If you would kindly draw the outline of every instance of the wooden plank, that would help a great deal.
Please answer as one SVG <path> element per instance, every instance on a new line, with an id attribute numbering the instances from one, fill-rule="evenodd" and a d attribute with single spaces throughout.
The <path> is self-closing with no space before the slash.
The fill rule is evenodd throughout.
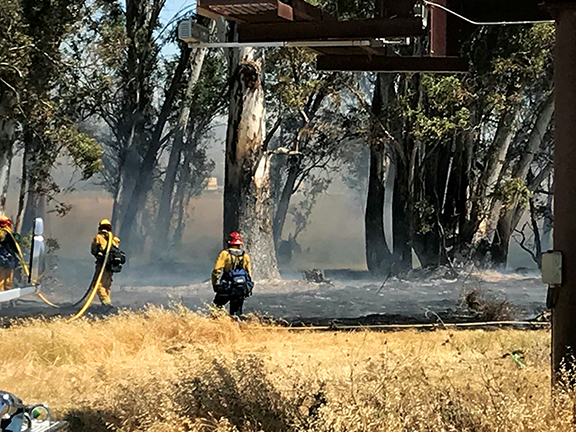
<path id="1" fill-rule="evenodd" d="M 218 16 L 222 16 L 235 21 L 245 23 L 272 23 L 284 20 L 294 21 L 294 12 L 291 6 L 278 0 L 198 0 L 197 5 L 198 13 L 213 19 Z"/>
<path id="2" fill-rule="evenodd" d="M 289 21 L 294 21 L 294 11 L 292 7 L 280 1 L 277 3 L 278 7 L 278 11 L 277 13 L 278 17 L 285 19 Z"/>
<path id="3" fill-rule="evenodd" d="M 357 39 L 374 38 L 420 36 L 425 35 L 425 31 L 422 27 L 421 21 L 415 18 L 386 19 L 357 20 L 338 22 L 329 21 L 313 22 L 283 22 L 267 24 L 239 25 L 238 30 L 239 42 L 265 42 L 336 39 Z"/>
<path id="4" fill-rule="evenodd" d="M 413 72 L 450 73 L 464 73 L 469 71 L 468 63 L 463 59 L 456 57 L 406 57 L 364 56 L 355 55 L 345 56 L 320 55 L 317 59 L 317 66 L 318 70 L 329 71 L 355 71 L 388 72 L 392 73 Z"/>

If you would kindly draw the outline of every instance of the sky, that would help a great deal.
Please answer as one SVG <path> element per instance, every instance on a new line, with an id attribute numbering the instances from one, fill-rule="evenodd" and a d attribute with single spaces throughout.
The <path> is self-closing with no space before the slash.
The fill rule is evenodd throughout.
<path id="1" fill-rule="evenodd" d="M 171 22 L 178 21 L 177 16 L 183 13 L 194 12 L 196 8 L 196 0 L 167 0 L 164 8 L 160 16 L 160 19 L 163 26 Z M 177 50 L 176 45 L 172 44 L 165 47 L 161 53 L 165 56 L 171 56 L 177 54 Z"/>

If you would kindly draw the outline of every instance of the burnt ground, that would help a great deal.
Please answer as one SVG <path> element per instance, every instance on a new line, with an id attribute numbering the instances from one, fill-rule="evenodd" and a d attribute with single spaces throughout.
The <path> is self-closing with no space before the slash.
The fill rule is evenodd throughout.
<path id="1" fill-rule="evenodd" d="M 541 283 L 539 275 L 531 273 L 500 273 L 492 271 L 466 274 L 456 278 L 430 275 L 408 279 L 392 278 L 386 282 L 373 278 L 364 272 L 338 271 L 327 271 L 328 282 L 314 283 L 295 279 L 302 276 L 296 273 L 285 274 L 285 280 L 257 284 L 254 295 L 245 302 L 245 313 L 253 313 L 276 322 L 294 325 L 329 325 L 333 323 L 348 325 L 367 324 L 413 324 L 443 322 L 462 322 L 504 319 L 531 320 L 545 311 L 546 286 Z M 117 307 L 136 310 L 147 305 L 170 306 L 181 304 L 192 310 L 207 314 L 213 294 L 208 281 L 166 286 L 168 281 L 175 282 L 183 281 L 187 275 L 170 278 L 166 275 L 145 279 L 154 285 L 139 283 L 138 270 L 117 276 L 114 284 L 112 298 Z M 18 317 L 66 315 L 73 314 L 78 308 L 51 309 L 34 297 L 18 302 L 16 306 L 0 309 L 0 320 L 5 324 Z M 43 291 L 54 301 L 64 303 L 80 297 L 83 289 L 79 286 L 73 292 L 60 285 Z M 96 302 L 88 311 L 89 315 L 102 316 L 108 313 Z M 474 302 L 482 303 L 478 308 L 466 301 L 467 294 L 475 292 Z M 489 308 L 496 309 L 500 316 L 485 315 Z"/>

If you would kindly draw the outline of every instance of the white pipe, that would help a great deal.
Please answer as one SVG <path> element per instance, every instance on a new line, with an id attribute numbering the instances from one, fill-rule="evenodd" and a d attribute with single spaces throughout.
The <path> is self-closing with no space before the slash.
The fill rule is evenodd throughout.
<path id="1" fill-rule="evenodd" d="M 37 287 L 30 287 L 26 288 L 19 288 L 13 289 L 6 291 L 0 292 L 0 303 L 9 301 L 14 300 L 26 295 L 32 294 L 36 291 Z"/>
<path id="2" fill-rule="evenodd" d="M 292 41 L 270 42 L 218 42 L 214 43 L 196 42 L 189 42 L 189 48 L 243 48 L 252 47 L 256 48 L 273 47 L 323 47 L 380 47 L 384 45 L 399 45 L 404 43 L 404 40 L 394 40 L 378 39 L 376 40 L 339 40 L 317 41 Z"/>

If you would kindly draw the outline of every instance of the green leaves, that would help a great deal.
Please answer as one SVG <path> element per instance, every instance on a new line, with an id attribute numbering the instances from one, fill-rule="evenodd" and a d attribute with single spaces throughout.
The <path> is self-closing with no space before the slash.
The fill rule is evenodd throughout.
<path id="1" fill-rule="evenodd" d="M 470 127 L 470 112 L 469 107 L 472 96 L 465 87 L 461 79 L 455 76 L 444 76 L 423 74 L 421 78 L 420 84 L 424 97 L 422 103 L 413 108 L 408 97 L 404 97 L 400 106 L 402 116 L 412 122 L 411 134 L 420 141 L 434 143 L 444 141 L 451 142 L 456 132 L 464 130 Z"/>
<path id="2" fill-rule="evenodd" d="M 284 105 L 290 108 L 299 109 L 303 107 L 308 101 L 311 95 L 318 90 L 321 83 L 321 75 L 315 69 L 314 61 L 317 55 L 307 50 L 299 48 L 282 48 L 271 55 L 268 60 L 266 68 L 270 78 L 270 88 L 272 93 L 279 98 Z"/>
<path id="3" fill-rule="evenodd" d="M 517 205 L 524 209 L 528 207 L 530 198 L 532 197 L 532 193 L 527 186 L 524 180 L 520 178 L 511 178 L 503 181 L 497 191 L 496 194 L 498 198 L 502 203 L 502 208 L 505 210 L 513 210 Z"/>
<path id="4" fill-rule="evenodd" d="M 75 165 L 79 167 L 82 171 L 82 176 L 83 180 L 88 180 L 94 175 L 98 173 L 103 169 L 102 158 L 104 151 L 97 141 L 91 138 L 86 134 L 78 131 L 76 126 L 64 127 L 59 130 L 58 138 L 74 161 Z"/>

